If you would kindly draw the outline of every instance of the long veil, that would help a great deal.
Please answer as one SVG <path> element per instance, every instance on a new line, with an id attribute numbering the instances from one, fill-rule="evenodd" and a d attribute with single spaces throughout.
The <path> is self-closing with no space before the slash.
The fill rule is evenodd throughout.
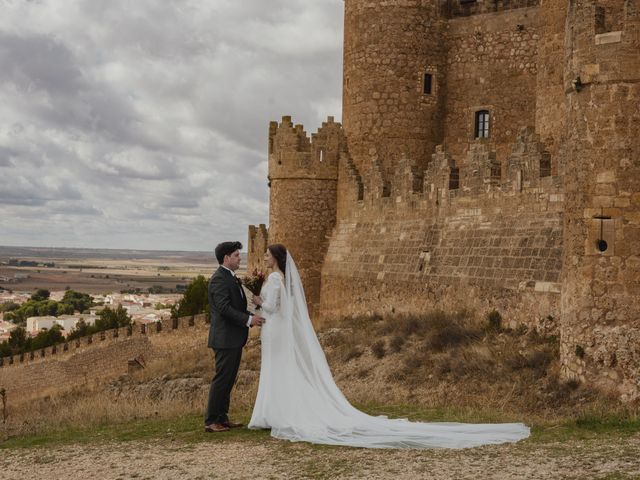
<path id="1" fill-rule="evenodd" d="M 481 445 L 517 441 L 529 436 L 529 428 L 522 424 L 475 424 L 410 422 L 406 420 L 370 416 L 358 410 L 349 403 L 335 383 L 325 356 L 309 317 L 303 286 L 293 258 L 287 252 L 285 287 L 281 292 L 280 302 L 284 327 L 280 332 L 285 336 L 279 343 L 284 360 L 285 371 L 272 373 L 282 376 L 282 392 L 286 411 L 282 411 L 276 424 L 272 425 L 272 436 L 293 441 L 306 441 L 315 443 L 374 448 L 463 448 Z"/>

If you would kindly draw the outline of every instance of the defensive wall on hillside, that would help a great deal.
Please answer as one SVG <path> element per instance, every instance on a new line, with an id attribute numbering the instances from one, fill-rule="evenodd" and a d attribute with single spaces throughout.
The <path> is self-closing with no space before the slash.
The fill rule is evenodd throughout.
<path id="1" fill-rule="evenodd" d="M 205 346 L 209 326 L 208 315 L 202 315 L 167 320 L 160 323 L 145 325 L 137 325 L 104 331 L 96 334 L 28 353 L 0 358 L 0 389 L 5 389 L 9 406 L 32 399 L 81 387 L 90 388 L 104 383 L 128 372 L 130 368 L 138 368 L 150 361 L 168 355 L 172 352 L 186 351 L 197 346 Z"/>

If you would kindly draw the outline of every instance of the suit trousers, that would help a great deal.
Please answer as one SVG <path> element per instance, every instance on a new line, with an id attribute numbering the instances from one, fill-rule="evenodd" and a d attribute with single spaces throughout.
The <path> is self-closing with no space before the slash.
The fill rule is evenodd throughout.
<path id="1" fill-rule="evenodd" d="M 215 349 L 215 375 L 211 383 L 207 408 L 205 415 L 205 425 L 209 425 L 213 423 L 223 423 L 228 421 L 228 414 L 231 392 L 236 381 L 242 354 L 242 347 L 238 348 L 225 348 Z"/>

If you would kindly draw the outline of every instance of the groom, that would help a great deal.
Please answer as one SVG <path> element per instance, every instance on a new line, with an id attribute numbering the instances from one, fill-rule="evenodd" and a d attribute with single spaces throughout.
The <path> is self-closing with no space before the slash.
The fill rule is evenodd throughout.
<path id="1" fill-rule="evenodd" d="M 208 295 L 211 320 L 208 342 L 208 346 L 214 350 L 216 371 L 211 384 L 205 418 L 205 432 L 223 432 L 243 425 L 229 421 L 228 414 L 231 391 L 236 380 L 241 359 L 242 349 L 247 341 L 249 327 L 262 325 L 265 319 L 257 314 L 251 315 L 247 310 L 247 300 L 240 281 L 235 274 L 241 263 L 240 250 L 243 245 L 239 242 L 222 242 L 215 249 L 215 254 L 220 266 L 212 276 L 209 282 Z"/>

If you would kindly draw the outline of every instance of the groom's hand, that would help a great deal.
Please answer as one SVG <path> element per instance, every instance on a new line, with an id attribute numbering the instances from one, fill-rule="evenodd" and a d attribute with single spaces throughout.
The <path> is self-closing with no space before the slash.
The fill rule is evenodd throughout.
<path id="1" fill-rule="evenodd" d="M 253 315 L 251 322 L 251 326 L 261 326 L 267 321 L 262 316 L 255 314 L 257 315 Z"/>

